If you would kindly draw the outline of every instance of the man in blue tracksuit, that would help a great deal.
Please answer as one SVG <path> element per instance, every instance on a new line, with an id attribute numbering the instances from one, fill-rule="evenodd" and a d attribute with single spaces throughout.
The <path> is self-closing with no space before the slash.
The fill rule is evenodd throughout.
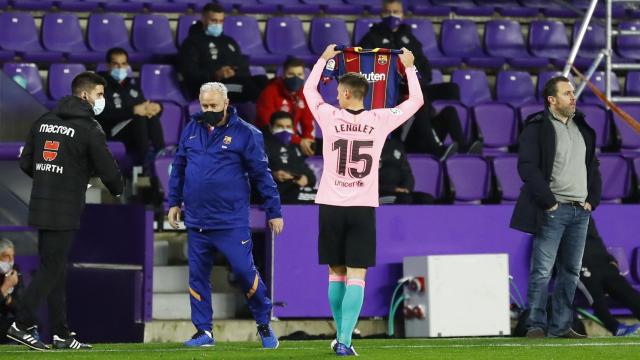
<path id="1" fill-rule="evenodd" d="M 254 184 L 265 202 L 264 206 L 271 230 L 277 235 L 282 231 L 283 225 L 277 188 L 269 169 L 261 132 L 240 118 L 233 107 L 229 106 L 226 86 L 220 83 L 207 83 L 201 86 L 199 97 L 202 112 L 195 114 L 183 130 L 169 180 L 169 221 L 172 227 L 177 228 L 183 202 L 185 214 L 185 225 L 188 231 L 189 285 L 192 321 L 198 332 L 184 344 L 188 346 L 214 346 L 212 331 L 212 310 L 210 277 L 213 265 L 213 249 L 222 252 L 228 260 L 246 298 L 249 307 L 256 321 L 264 348 L 278 348 L 278 340 L 269 324 L 271 304 L 266 287 L 253 263 L 251 234 L 249 222 L 250 181 Z"/>

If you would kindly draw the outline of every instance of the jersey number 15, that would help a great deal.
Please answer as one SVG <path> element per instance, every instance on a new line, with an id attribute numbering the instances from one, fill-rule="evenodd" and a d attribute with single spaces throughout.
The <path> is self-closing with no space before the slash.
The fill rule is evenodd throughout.
<path id="1" fill-rule="evenodd" d="M 362 161 L 364 161 L 364 170 L 359 172 L 357 167 L 348 167 L 349 177 L 360 179 L 368 175 L 371 171 L 373 160 L 371 154 L 360 153 L 361 149 L 372 148 L 373 146 L 373 141 L 363 141 L 353 140 L 350 145 L 347 139 L 339 139 L 333 143 L 332 149 L 333 151 L 338 150 L 338 159 L 337 170 L 338 174 L 345 176 L 347 171 L 347 157 L 349 157 L 348 162 L 351 164 L 357 164 Z M 351 149 L 349 154 L 349 148 Z"/>

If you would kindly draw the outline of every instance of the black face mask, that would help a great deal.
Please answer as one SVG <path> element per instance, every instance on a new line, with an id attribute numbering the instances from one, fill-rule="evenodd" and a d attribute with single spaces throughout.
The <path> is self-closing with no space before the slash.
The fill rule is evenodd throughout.
<path id="1" fill-rule="evenodd" d="M 291 76 L 293 77 L 288 77 L 284 79 L 284 83 L 286 88 L 290 91 L 294 92 L 299 90 L 303 85 L 305 81 L 297 76 Z"/>
<path id="2" fill-rule="evenodd" d="M 206 111 L 208 112 L 203 112 L 200 117 L 200 121 L 204 123 L 213 127 L 217 126 L 223 121 L 225 112 L 223 111 L 216 112 L 212 111 Z"/>

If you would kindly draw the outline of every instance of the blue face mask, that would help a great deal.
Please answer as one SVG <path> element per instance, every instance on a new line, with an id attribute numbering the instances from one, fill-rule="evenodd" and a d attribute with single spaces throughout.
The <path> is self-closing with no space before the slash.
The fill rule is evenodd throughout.
<path id="1" fill-rule="evenodd" d="M 128 69 L 126 68 L 113 68 L 111 71 L 110 75 L 116 80 L 119 82 L 123 81 L 128 75 Z"/>
<path id="2" fill-rule="evenodd" d="M 403 23 L 403 19 L 402 18 L 391 15 L 382 18 L 382 23 L 391 30 L 395 30 Z"/>
<path id="3" fill-rule="evenodd" d="M 284 145 L 290 145 L 293 134 L 293 131 L 289 129 L 274 129 L 273 134 L 278 140 L 278 141 Z"/>
<path id="4" fill-rule="evenodd" d="M 223 31 L 223 25 L 221 24 L 211 24 L 207 26 L 206 30 L 206 34 L 212 36 L 217 37 L 221 35 Z"/>

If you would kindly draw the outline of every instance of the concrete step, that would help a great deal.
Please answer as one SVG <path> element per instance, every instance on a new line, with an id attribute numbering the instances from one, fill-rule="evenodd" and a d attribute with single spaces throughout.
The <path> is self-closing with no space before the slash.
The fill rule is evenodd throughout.
<path id="1" fill-rule="evenodd" d="M 153 281 L 153 293 L 179 293 L 183 294 L 188 292 L 189 285 L 188 280 L 188 266 L 185 265 L 181 266 L 154 266 Z M 213 290 L 217 293 L 235 293 L 239 291 L 228 282 L 229 270 L 224 266 L 214 266 L 212 272 L 211 281 Z"/>
<path id="2" fill-rule="evenodd" d="M 191 310 L 190 307 L 190 295 L 187 293 L 153 293 L 153 303 L 152 318 L 155 320 L 186 320 L 190 319 Z M 213 310 L 215 319 L 228 319 L 236 317 L 240 306 L 244 306 L 244 301 L 239 293 L 214 293 L 212 296 Z"/>
<path id="3" fill-rule="evenodd" d="M 190 338 L 196 332 L 191 321 L 165 321 L 155 320 L 145 324 L 144 342 L 181 342 Z M 213 334 L 216 341 L 259 341 L 256 331 L 255 321 L 247 319 L 219 320 L 214 313 L 215 319 L 214 323 Z M 304 331 L 310 335 L 335 334 L 335 326 L 333 320 L 323 319 L 315 319 L 311 320 L 289 320 L 275 321 L 271 323 L 277 336 L 288 335 L 297 331 Z M 362 336 L 386 333 L 387 329 L 387 322 L 383 319 L 363 319 L 358 322 L 357 329 Z M 259 348 L 259 342 L 255 345 Z M 326 344 L 328 350 L 329 342 Z"/>

